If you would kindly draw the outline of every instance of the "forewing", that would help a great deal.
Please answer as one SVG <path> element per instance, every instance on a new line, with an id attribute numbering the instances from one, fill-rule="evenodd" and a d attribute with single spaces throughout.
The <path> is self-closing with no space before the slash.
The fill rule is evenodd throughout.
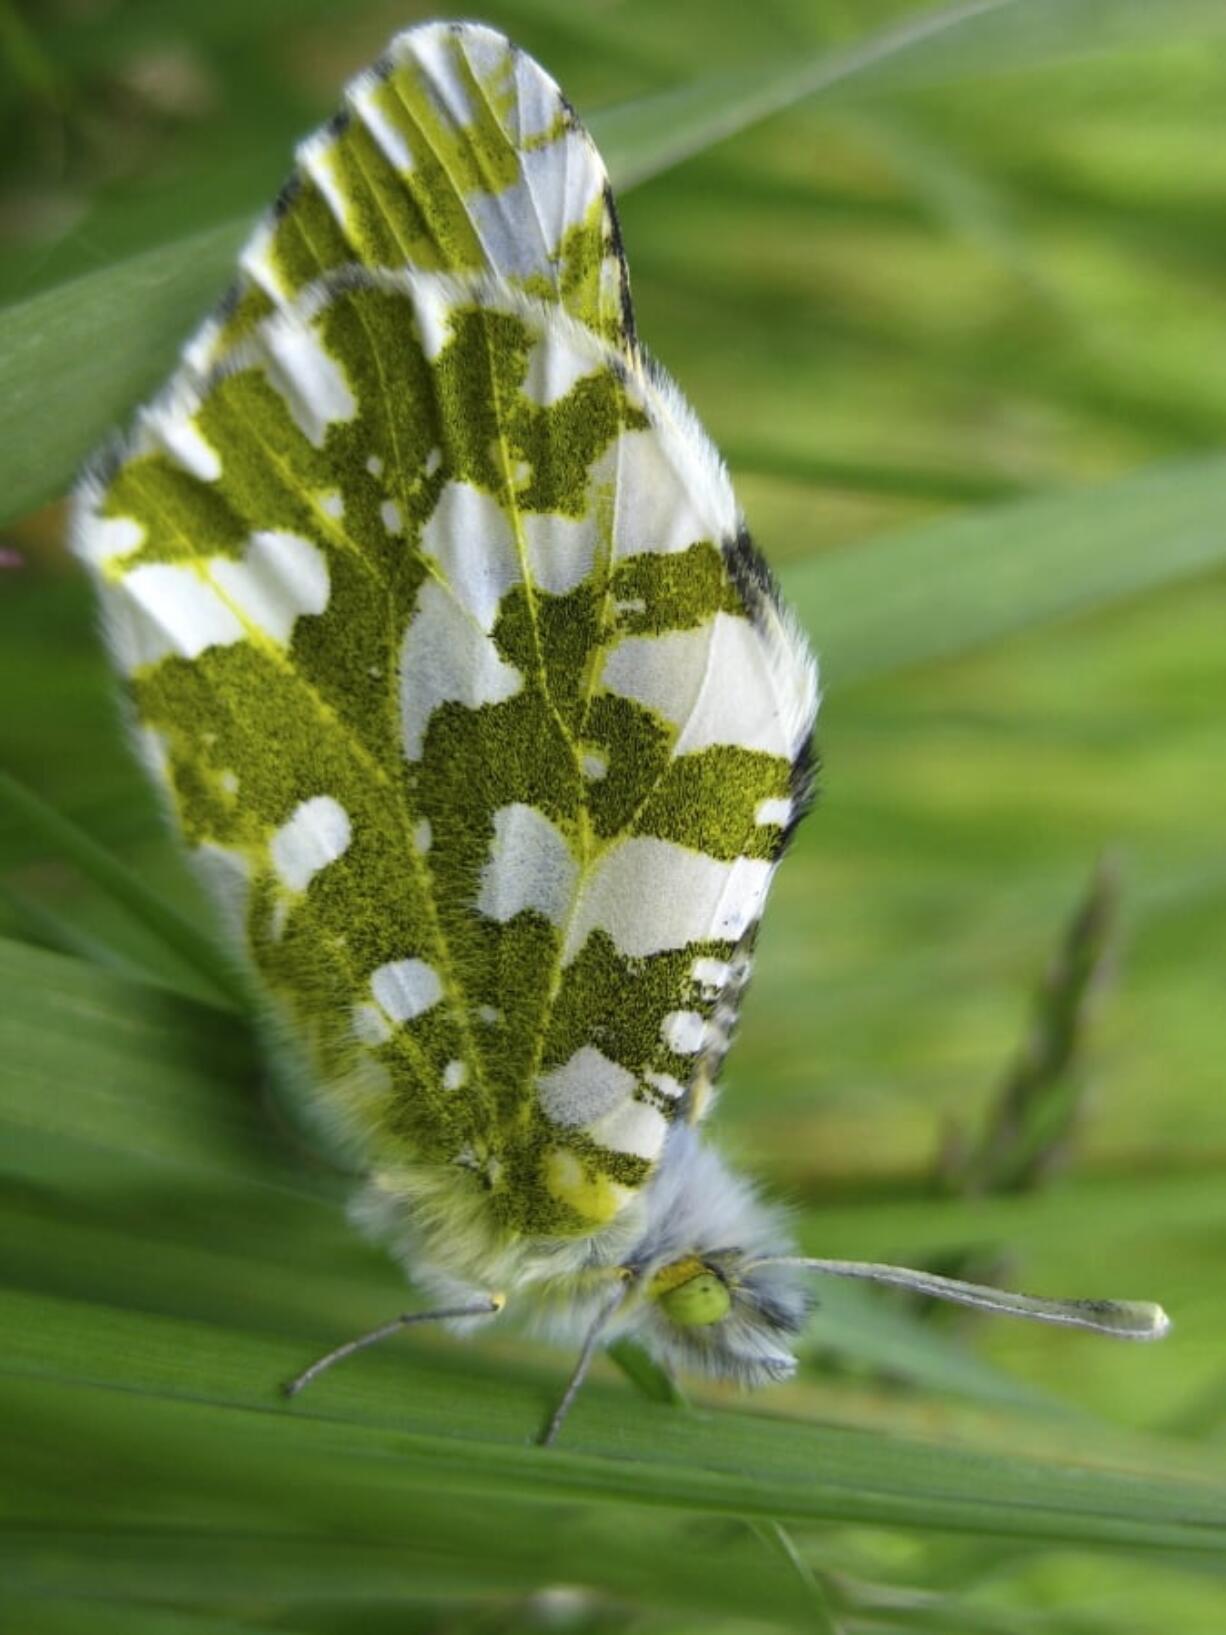
<path id="1" fill-rule="evenodd" d="M 493 29 L 470 23 L 432 23 L 398 35 L 378 62 L 347 86 L 341 112 L 300 145 L 292 178 L 241 254 L 238 278 L 218 317 L 206 324 L 188 348 L 188 363 L 203 379 L 229 348 L 270 312 L 291 306 L 309 286 L 343 266 L 501 277 L 519 291 L 553 302 L 615 344 L 633 345 L 633 322 L 628 279 L 609 182 L 600 155 L 558 87 L 539 65 Z"/>
<path id="2" fill-rule="evenodd" d="M 151 764 L 273 1007 L 310 1058 L 320 1105 L 354 1135 L 375 1169 L 433 1163 L 482 1192 L 501 1226 L 530 1234 L 587 1232 L 616 1215 L 652 1171 L 672 1119 L 686 1114 L 711 1071 L 776 859 L 798 811 L 815 702 L 813 663 L 742 536 L 724 470 L 677 394 L 551 306 L 517 297 L 500 281 L 351 273 L 316 288 L 293 311 L 263 320 L 201 390 L 187 371 L 79 498 L 77 546 L 100 583 L 108 630 Z"/>

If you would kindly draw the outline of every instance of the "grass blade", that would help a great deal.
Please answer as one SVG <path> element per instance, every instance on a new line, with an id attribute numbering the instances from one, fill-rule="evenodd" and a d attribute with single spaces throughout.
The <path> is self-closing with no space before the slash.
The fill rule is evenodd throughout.
<path id="1" fill-rule="evenodd" d="M 217 943 L 176 911 L 121 862 L 68 819 L 61 815 L 7 773 L 0 772 L 0 801 L 39 833 L 49 848 L 69 860 L 212 984 L 217 991 L 241 1011 L 249 1008 L 249 997 L 237 972 Z"/>
<path id="2" fill-rule="evenodd" d="M 1219 456 L 1160 464 L 1096 487 L 1054 494 L 956 516 L 807 559 L 783 572 L 784 586 L 806 626 L 820 635 L 825 686 L 830 690 L 854 684 L 909 666 L 951 657 L 1040 623 L 1067 617 L 1206 572 L 1226 562 L 1226 539 L 1218 520 L 1226 503 L 1226 459 Z"/>
<path id="3" fill-rule="evenodd" d="M 202 316 L 219 297 L 247 223 L 230 222 L 78 278 L 0 311 L 0 390 L 3 394 L 3 448 L 0 454 L 0 522 L 18 517 L 65 491 L 84 459 L 105 435 L 169 370 L 194 318 Z"/>
<path id="4" fill-rule="evenodd" d="M 777 1521 L 754 1523 L 755 1533 L 786 1570 L 794 1574 L 801 1584 L 810 1603 L 810 1627 L 814 1635 L 844 1635 L 843 1626 L 836 1621 L 825 1585 L 800 1554 L 790 1533 Z"/>
<path id="5" fill-rule="evenodd" d="M 7 909 L 20 936 L 34 944 L 102 966 L 130 980 L 155 980 L 152 974 L 144 972 L 121 951 L 102 938 L 94 935 L 36 899 L 11 888 L 0 879 L 0 906 Z"/>
<path id="6" fill-rule="evenodd" d="M 607 1354 L 625 1376 L 647 1400 L 679 1407 L 687 1406 L 686 1398 L 673 1375 L 658 1363 L 641 1347 L 631 1341 L 619 1340 L 607 1348 Z"/>
<path id="7" fill-rule="evenodd" d="M 593 129 L 617 185 L 624 189 L 652 178 L 724 140 L 801 101 L 865 73 L 879 64 L 956 30 L 986 14 L 1017 6 L 1020 0 L 971 0 L 964 4 L 931 12 L 881 32 L 856 45 L 822 53 L 798 64 L 794 59 L 687 86 L 629 104 L 592 120 Z"/>
<path id="8" fill-rule="evenodd" d="M 995 1097 L 984 1128 L 964 1159 L 942 1177 L 952 1190 L 976 1193 L 1026 1190 L 1040 1184 L 1064 1158 L 1082 1114 L 1087 1082 L 1083 1059 L 1091 1014 L 1105 984 L 1116 951 L 1120 888 L 1118 865 L 1106 858 L 1099 863 L 1077 909 L 1065 927 L 1059 950 L 1047 969 L 1034 1003 L 1028 1032 Z M 952 1274 L 971 1277 L 969 1269 Z"/>
<path id="9" fill-rule="evenodd" d="M 203 1485 L 272 1500 L 287 1526 L 369 1528 L 375 1537 L 412 1493 L 479 1494 L 495 1528 L 502 1501 L 589 1502 L 612 1508 L 798 1522 L 850 1522 L 1198 1555 L 1226 1550 L 1226 1490 L 1219 1484 L 1130 1471 L 1098 1456 L 1094 1466 L 1015 1455 L 1008 1458 L 872 1432 L 816 1425 L 727 1410 L 696 1409 L 689 1415 L 639 1401 L 629 1414 L 624 1391 L 594 1385 L 576 1407 L 563 1444 L 544 1453 L 531 1443 L 548 1384 L 507 1368 L 493 1372 L 460 1343 L 448 1345 L 435 1362 L 407 1344 L 394 1356 L 373 1354 L 315 1394 L 314 1405 L 282 1406 L 276 1382 L 292 1374 L 302 1343 L 220 1326 L 11 1291 L 0 1297 L 8 1343 L 2 1362 L 9 1408 L 30 1404 L 12 1423 L 35 1420 L 34 1403 L 52 1409 L 77 1446 L 126 1426 L 153 1492 L 168 1480 L 168 1452 L 188 1479 L 196 1467 Z"/>

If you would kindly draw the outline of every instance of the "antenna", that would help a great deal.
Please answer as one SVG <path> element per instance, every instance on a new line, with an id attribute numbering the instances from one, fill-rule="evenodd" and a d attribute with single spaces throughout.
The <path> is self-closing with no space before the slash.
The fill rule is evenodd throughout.
<path id="1" fill-rule="evenodd" d="M 929 1297 L 996 1314 L 1088 1330 L 1118 1338 L 1147 1341 L 1162 1339 L 1171 1329 L 1171 1320 L 1161 1306 L 1150 1302 L 1081 1299 L 1059 1300 L 1006 1291 L 888 1264 L 801 1257 L 770 1257 L 750 1262 L 742 1271 L 768 1265 L 792 1266 L 826 1275 L 863 1280 L 909 1290 Z"/>

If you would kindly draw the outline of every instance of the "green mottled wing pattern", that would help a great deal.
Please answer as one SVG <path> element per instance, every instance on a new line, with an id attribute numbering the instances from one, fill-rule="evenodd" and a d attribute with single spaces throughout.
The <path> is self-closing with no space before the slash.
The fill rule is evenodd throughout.
<path id="1" fill-rule="evenodd" d="M 575 318 L 617 345 L 634 341 L 629 285 L 612 194 L 600 154 L 556 85 L 540 66 L 497 32 L 479 25 L 435 23 L 396 36 L 381 59 L 347 86 L 341 112 L 299 146 L 294 173 L 240 255 L 238 278 L 219 315 L 205 325 L 186 350 L 187 363 L 203 379 L 229 348 L 270 312 L 286 308 L 323 276 L 346 266 L 475 275 L 491 272 L 522 292 L 559 304 Z"/>
<path id="2" fill-rule="evenodd" d="M 724 469 L 675 387 L 602 327 L 500 274 L 347 266 L 246 323 L 204 378 L 191 360 L 79 494 L 75 545 L 99 584 L 111 649 L 130 697 L 140 744 L 270 1006 L 309 1063 L 316 1105 L 346 1132 L 384 1184 L 423 1168 L 477 1203 L 496 1232 L 537 1237 L 590 1233 L 616 1217 L 654 1171 L 675 1120 L 698 1117 L 728 1037 L 772 870 L 804 803 L 816 688 L 813 663 L 744 534 Z"/>

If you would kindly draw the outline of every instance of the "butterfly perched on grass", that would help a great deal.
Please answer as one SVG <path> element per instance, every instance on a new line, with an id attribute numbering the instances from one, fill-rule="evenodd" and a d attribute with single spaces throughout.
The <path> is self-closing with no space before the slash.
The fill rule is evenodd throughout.
<path id="1" fill-rule="evenodd" d="M 346 92 L 342 113 L 300 146 L 294 175 L 243 251 L 232 292 L 190 342 L 169 385 L 81 483 L 74 542 L 98 583 L 110 649 L 126 688 L 136 738 L 252 977 L 274 1050 L 296 1064 L 305 1112 L 366 1174 L 355 1210 L 435 1303 L 332 1351 L 294 1384 L 409 1321 L 524 1321 L 580 1346 L 580 1362 L 546 1436 L 554 1434 L 598 1343 L 631 1334 L 663 1360 L 754 1383 L 790 1374 L 813 1269 L 900 1283 L 983 1307 L 1144 1336 L 1165 1325 L 1158 1308 L 1035 1301 L 891 1267 L 798 1259 L 780 1216 L 728 1169 L 701 1131 L 749 974 L 755 934 L 774 872 L 811 798 L 817 667 L 743 523 L 725 469 L 684 398 L 638 343 L 614 202 L 600 156 L 557 87 L 533 61 L 486 27 L 435 23 L 404 34 Z"/>

